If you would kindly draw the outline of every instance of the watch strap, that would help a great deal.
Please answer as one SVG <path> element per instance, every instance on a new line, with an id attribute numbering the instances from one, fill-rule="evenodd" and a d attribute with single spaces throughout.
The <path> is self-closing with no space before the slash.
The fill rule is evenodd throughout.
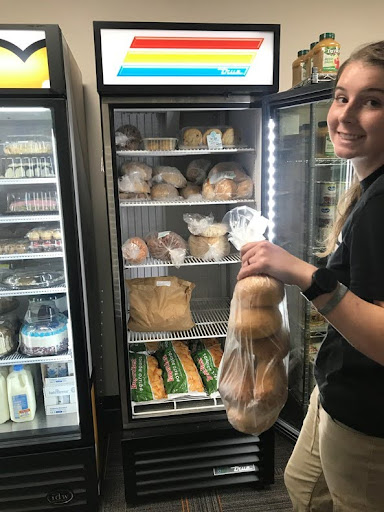
<path id="1" fill-rule="evenodd" d="M 318 309 L 317 309 L 320 314 L 324 316 L 325 316 L 331 312 L 339 303 L 343 298 L 348 291 L 348 288 L 343 284 L 339 282 L 337 286 L 335 291 L 332 296 L 322 308 Z"/>

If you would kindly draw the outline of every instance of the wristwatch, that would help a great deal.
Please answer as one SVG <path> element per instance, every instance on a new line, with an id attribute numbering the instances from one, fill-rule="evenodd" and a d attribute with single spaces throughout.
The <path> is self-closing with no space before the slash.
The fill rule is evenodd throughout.
<path id="1" fill-rule="evenodd" d="M 310 301 L 311 301 L 323 294 L 329 293 L 335 290 L 338 284 L 338 281 L 336 276 L 330 269 L 326 268 L 319 268 L 313 273 L 312 278 L 312 282 L 309 288 L 301 293 Z"/>

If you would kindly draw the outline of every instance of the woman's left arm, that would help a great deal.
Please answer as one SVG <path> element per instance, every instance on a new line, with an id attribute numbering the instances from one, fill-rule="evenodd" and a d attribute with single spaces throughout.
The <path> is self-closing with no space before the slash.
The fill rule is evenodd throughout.
<path id="1" fill-rule="evenodd" d="M 380 364 L 384 365 L 384 301 L 377 301 L 373 304 L 363 300 L 349 290 L 339 303 L 326 317 L 336 330 L 338 330 L 349 343 L 365 355 Z M 280 247 L 266 241 L 248 243 L 241 249 L 242 267 L 238 275 L 238 279 L 257 274 L 267 274 L 280 280 L 286 284 L 296 285 L 303 291 L 310 287 L 312 280 L 312 275 L 316 267 L 295 257 Z M 328 294 L 324 294 L 314 299 L 313 303 L 316 308 L 322 308 L 332 296 L 333 292 Z"/>

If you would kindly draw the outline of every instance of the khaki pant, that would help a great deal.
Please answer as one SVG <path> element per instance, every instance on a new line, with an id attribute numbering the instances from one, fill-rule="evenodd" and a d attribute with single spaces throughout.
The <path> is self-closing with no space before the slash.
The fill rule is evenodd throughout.
<path id="1" fill-rule="evenodd" d="M 323 410 L 318 399 L 318 388 L 316 387 L 311 396 L 309 408 L 299 437 L 285 471 L 285 483 L 295 512 L 384 512 L 384 439 L 365 435 L 335 421 Z"/>

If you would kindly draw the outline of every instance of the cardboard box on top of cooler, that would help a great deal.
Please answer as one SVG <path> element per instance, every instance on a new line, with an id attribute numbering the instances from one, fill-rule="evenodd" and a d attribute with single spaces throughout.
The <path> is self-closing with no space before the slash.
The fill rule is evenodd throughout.
<path id="1" fill-rule="evenodd" d="M 77 393 L 73 362 L 63 362 L 47 363 L 41 364 L 41 368 L 43 387 L 44 402 L 46 415 L 52 415 L 76 413 L 78 409 L 77 402 Z"/>

